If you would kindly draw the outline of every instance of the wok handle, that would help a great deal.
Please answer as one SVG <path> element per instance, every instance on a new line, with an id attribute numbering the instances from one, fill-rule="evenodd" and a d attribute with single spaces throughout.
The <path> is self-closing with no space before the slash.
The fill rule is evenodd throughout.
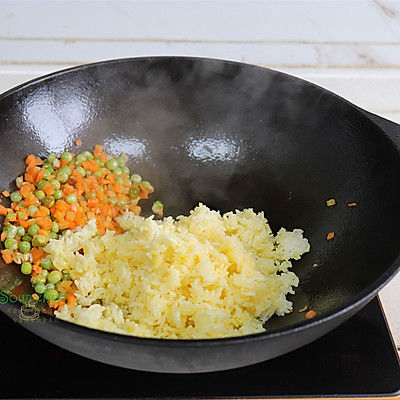
<path id="1" fill-rule="evenodd" d="M 400 149 L 400 125 L 387 119 L 367 111 L 360 109 L 360 111 L 364 114 L 373 122 L 384 131 L 389 138 L 393 141 L 396 146 Z"/>

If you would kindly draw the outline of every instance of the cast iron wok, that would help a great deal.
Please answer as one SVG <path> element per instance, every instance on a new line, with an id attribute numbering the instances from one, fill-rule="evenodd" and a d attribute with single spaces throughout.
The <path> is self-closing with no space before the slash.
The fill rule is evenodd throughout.
<path id="1" fill-rule="evenodd" d="M 336 327 L 366 305 L 395 273 L 399 263 L 400 237 L 400 161 L 398 145 L 356 107 L 332 93 L 302 80 L 274 71 L 245 64 L 209 59 L 173 57 L 146 57 L 111 61 L 82 66 L 46 76 L 11 90 L 0 97 L 0 188 L 14 189 L 10 183 L 23 171 L 25 155 L 32 153 L 42 156 L 67 149 L 75 150 L 74 141 L 80 137 L 86 150 L 99 143 L 110 153 L 127 152 L 131 169 L 150 180 L 156 189 L 156 198 L 163 200 L 168 215 L 186 213 L 200 201 L 223 212 L 250 207 L 258 211 L 264 210 L 274 231 L 282 226 L 288 229 L 302 228 L 311 244 L 311 252 L 295 263 L 294 269 L 300 278 L 300 285 L 292 298 L 294 311 L 286 316 L 273 318 L 266 324 L 268 332 L 244 337 L 210 340 L 172 340 L 146 339 L 102 332 L 57 320 L 45 313 L 26 315 L 26 309 L 11 296 L 2 298 L 1 310 L 31 331 L 49 341 L 81 355 L 111 364 L 135 369 L 162 372 L 201 372 L 234 368 L 260 362 L 283 354 L 312 341 Z M 0 267 L 0 287 L 9 294 L 29 293 L 29 283 L 23 279 L 14 264 Z M 298 310 L 307 304 L 318 313 L 314 319 L 308 320 Z M 326 207 L 325 200 L 335 197 L 336 207 Z M 326 241 L 327 232 L 335 232 L 334 240 Z M 347 207 L 355 201 L 358 207 Z"/>

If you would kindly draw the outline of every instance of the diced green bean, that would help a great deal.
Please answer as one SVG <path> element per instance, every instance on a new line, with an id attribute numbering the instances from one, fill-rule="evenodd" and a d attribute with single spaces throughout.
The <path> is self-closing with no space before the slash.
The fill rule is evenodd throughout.
<path id="1" fill-rule="evenodd" d="M 72 171 L 71 167 L 67 166 L 62 167 L 59 171 L 59 173 L 65 174 L 69 176 L 72 172 Z"/>
<path id="2" fill-rule="evenodd" d="M 123 171 L 122 170 L 120 167 L 116 167 L 113 171 L 114 174 L 118 176 L 119 175 L 121 175 Z"/>
<path id="3" fill-rule="evenodd" d="M 124 183 L 123 178 L 121 176 L 117 176 L 115 180 L 119 185 L 123 185 Z"/>
<path id="4" fill-rule="evenodd" d="M 105 163 L 98 159 L 93 160 L 98 164 L 100 168 L 104 167 Z"/>
<path id="5" fill-rule="evenodd" d="M 83 155 L 85 154 L 82 153 L 78 154 L 75 158 L 75 163 L 78 164 L 83 163 L 81 162 L 87 161 L 87 158 Z"/>
<path id="6" fill-rule="evenodd" d="M 49 282 L 48 278 L 47 281 L 48 279 L 48 283 L 46 285 L 46 289 L 55 289 L 55 287 L 54 283 Z M 50 274 L 49 274 L 47 278 L 49 277 Z"/>
<path id="7" fill-rule="evenodd" d="M 126 161 L 122 156 L 120 156 L 116 158 L 117 163 L 119 167 L 121 167 L 125 165 Z"/>
<path id="8" fill-rule="evenodd" d="M 49 276 L 49 271 L 45 269 L 42 269 L 41 273 L 40 271 L 40 275 L 44 276 L 47 280 L 48 274 Z"/>
<path id="9" fill-rule="evenodd" d="M 50 232 L 49 237 L 50 235 L 50 239 L 58 239 L 58 235 L 56 233 L 52 232 Z"/>
<path id="10" fill-rule="evenodd" d="M 64 300 L 62 301 L 66 300 L 66 294 L 61 292 L 60 292 L 58 296 L 58 300 Z"/>
<path id="11" fill-rule="evenodd" d="M 57 169 L 61 167 L 60 166 L 61 164 L 59 159 L 55 159 L 53 163 L 53 168 Z"/>
<path id="12" fill-rule="evenodd" d="M 22 196 L 20 192 L 21 191 L 15 191 L 10 194 L 10 198 L 12 202 L 18 202 L 22 200 Z"/>
<path id="13" fill-rule="evenodd" d="M 95 158 L 94 157 L 94 155 L 88 151 L 85 151 L 81 154 L 83 154 L 86 159 L 86 160 L 91 159 Z"/>
<path id="14" fill-rule="evenodd" d="M 121 167 L 121 168 L 123 172 L 124 173 L 128 175 L 130 174 L 130 170 L 129 167 L 128 167 L 124 165 L 124 166 Z"/>

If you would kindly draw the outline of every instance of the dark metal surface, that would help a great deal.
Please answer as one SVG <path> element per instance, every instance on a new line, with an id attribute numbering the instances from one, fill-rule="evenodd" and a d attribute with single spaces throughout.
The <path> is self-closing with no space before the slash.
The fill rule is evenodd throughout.
<path id="1" fill-rule="evenodd" d="M 0 314 L 1 331 L 0 346 L 4 348 L 13 347 L 13 355 L 0 365 L 0 398 L 75 399 L 93 398 L 110 399 L 120 398 L 131 399 L 173 399 L 177 398 L 192 399 L 223 398 L 296 398 L 303 396 L 315 398 L 354 396 L 358 397 L 395 395 L 400 389 L 400 370 L 399 361 L 377 299 L 373 299 L 370 304 L 348 321 L 322 338 L 289 354 L 252 366 L 229 371 L 201 374 L 160 374 L 128 370 L 96 362 L 76 355 L 45 342 Z M 73 383 L 64 384 L 58 379 L 46 379 L 44 384 L 38 384 L 37 374 L 25 372 L 38 360 L 44 359 L 53 371 L 74 371 Z"/>
<path id="2" fill-rule="evenodd" d="M 265 211 L 273 230 L 280 227 L 304 229 L 313 250 L 294 266 L 301 282 L 293 299 L 295 311 L 306 303 L 319 314 L 315 319 L 306 322 L 302 313 L 294 312 L 282 318 L 273 318 L 267 323 L 268 333 L 240 338 L 205 341 L 175 341 L 143 339 L 105 333 L 57 321 L 41 316 L 42 323 L 25 324 L 27 328 L 53 343 L 95 359 L 130 368 L 169 372 L 200 372 L 239 367 L 278 356 L 314 340 L 343 322 L 365 305 L 397 269 L 400 245 L 400 210 L 398 203 L 400 192 L 400 163 L 399 150 L 381 129 L 354 106 L 326 90 L 296 78 L 270 70 L 243 64 L 215 60 L 172 57 L 161 57 L 112 61 L 84 66 L 58 73 L 13 90 L 0 97 L 0 186 L 5 188 L 23 169 L 23 158 L 31 152 L 44 156 L 49 152 L 72 149 L 75 138 L 81 138 L 85 149 L 101 143 L 109 153 L 124 151 L 130 156 L 130 167 L 153 183 L 169 214 L 186 213 L 200 201 L 220 211 L 249 207 Z M 9 268 L 1 268 L 0 285 L 11 284 L 18 274 Z M 338 206 L 327 208 L 324 201 L 335 197 Z M 333 231 L 337 234 L 334 240 L 326 241 L 326 234 Z M 8 304 L 1 309 L 7 313 L 17 306 Z M 350 208 L 345 205 L 357 201 L 358 207 Z"/>

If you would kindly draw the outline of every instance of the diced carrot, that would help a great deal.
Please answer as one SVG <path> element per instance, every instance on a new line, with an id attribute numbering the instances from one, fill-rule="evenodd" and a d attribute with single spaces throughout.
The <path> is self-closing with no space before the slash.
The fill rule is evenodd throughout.
<path id="1" fill-rule="evenodd" d="M 42 271 L 43 270 L 41 266 L 37 263 L 34 263 L 32 266 L 32 275 L 39 275 Z"/>
<path id="2" fill-rule="evenodd" d="M 142 199 L 146 199 L 148 198 L 148 194 L 149 192 L 140 184 L 138 185 L 140 189 L 139 194 L 139 198 Z"/>
<path id="3" fill-rule="evenodd" d="M 102 153 L 103 149 L 103 146 L 101 145 L 96 145 L 93 152 L 94 154 L 98 154 Z"/>
<path id="4" fill-rule="evenodd" d="M 307 319 L 309 319 L 313 318 L 318 314 L 315 311 L 311 310 L 309 311 L 305 314 L 305 315 Z"/>
<path id="5" fill-rule="evenodd" d="M 325 239 L 329 240 L 333 239 L 335 235 L 335 234 L 334 232 L 330 232 L 327 234 L 327 238 Z"/>
<path id="6" fill-rule="evenodd" d="M 2 257 L 6 264 L 9 264 L 13 262 L 13 258 L 11 252 L 12 251 L 5 249 L 7 250 L 1 250 Z"/>
<path id="7" fill-rule="evenodd" d="M 30 166 L 32 166 L 43 165 L 43 161 L 41 159 L 37 158 L 32 154 L 26 158 L 26 164 Z"/>
<path id="8" fill-rule="evenodd" d="M 38 173 L 36 177 L 35 182 L 38 183 L 44 178 L 45 173 L 45 169 L 43 168 L 41 168 Z"/>
<path id="9" fill-rule="evenodd" d="M 33 260 L 34 263 L 40 260 L 46 255 L 45 251 L 41 248 L 39 248 L 33 247 L 30 252 L 32 256 Z"/>
<path id="10" fill-rule="evenodd" d="M 82 144 L 82 140 L 79 138 L 75 140 L 75 145 L 77 146 L 81 146 Z"/>
<path id="11" fill-rule="evenodd" d="M 4 197 L 9 197 L 10 195 L 10 193 L 6 190 L 5 189 L 2 193 Z"/>
<path id="12" fill-rule="evenodd" d="M 82 161 L 82 166 L 87 170 L 92 171 L 90 172 L 95 172 L 99 169 L 99 165 L 92 159 L 87 160 L 89 161 L 83 162 Z"/>
<path id="13" fill-rule="evenodd" d="M 49 232 L 43 229 L 39 228 L 38 230 L 38 234 L 42 235 L 46 237 L 50 236 L 49 235 Z"/>
<path id="14" fill-rule="evenodd" d="M 34 205 L 36 202 L 36 198 L 34 194 L 32 193 L 31 193 L 25 198 L 24 205 L 26 207 L 27 207 L 31 205 Z"/>
<path id="15" fill-rule="evenodd" d="M 8 214 L 7 210 L 4 206 L 0 204 L 0 215 L 3 215 L 4 216 Z"/>
<path id="16" fill-rule="evenodd" d="M 59 221 L 64 219 L 65 214 L 66 213 L 58 210 L 53 214 L 53 215 L 55 219 L 57 219 Z"/>
<path id="17" fill-rule="evenodd" d="M 30 183 L 25 183 L 21 186 L 20 191 L 20 192 L 23 198 L 26 198 L 31 192 L 30 187 Z"/>
<path id="18" fill-rule="evenodd" d="M 48 197 L 54 194 L 55 190 L 54 186 L 49 182 L 47 182 L 43 187 L 42 189 Z"/>
<path id="19" fill-rule="evenodd" d="M 96 198 L 93 199 L 91 198 L 87 200 L 87 203 L 89 208 L 93 208 L 98 206 L 98 199 Z"/>
<path id="20" fill-rule="evenodd" d="M 0 235 L 0 239 L 2 242 L 6 239 L 7 235 L 6 232 L 2 232 L 1 237 Z"/>
<path id="21" fill-rule="evenodd" d="M 44 229 L 48 229 L 52 227 L 53 223 L 50 219 L 44 218 L 38 218 L 36 222 Z"/>
<path id="22" fill-rule="evenodd" d="M 63 200 L 59 200 L 55 203 L 55 208 L 56 206 L 57 210 L 63 211 L 66 211 L 69 207 L 67 203 Z"/>

